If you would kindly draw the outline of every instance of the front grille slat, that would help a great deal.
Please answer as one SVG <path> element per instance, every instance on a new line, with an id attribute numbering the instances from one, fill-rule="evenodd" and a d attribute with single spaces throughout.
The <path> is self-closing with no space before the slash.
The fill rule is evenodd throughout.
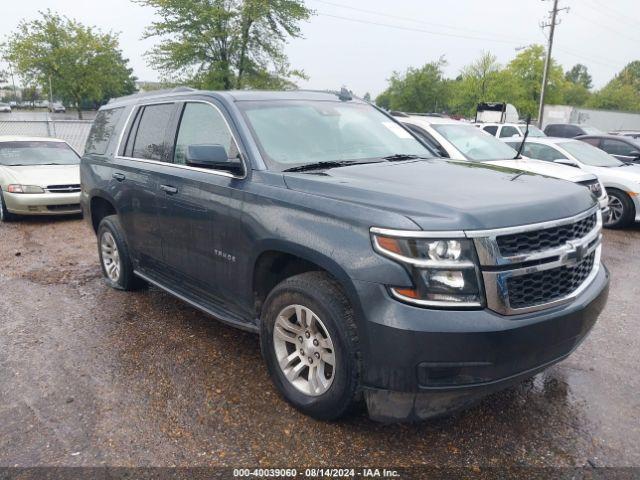
<path id="1" fill-rule="evenodd" d="M 565 245 L 567 242 L 581 238 L 594 229 L 597 223 L 597 216 L 595 213 L 587 217 L 572 224 L 564 225 L 540 230 L 507 235 L 498 236 L 496 240 L 501 254 L 506 257 L 521 255 L 547 250 Z"/>
<path id="2" fill-rule="evenodd" d="M 581 286 L 593 270 L 596 254 L 593 252 L 580 263 L 572 266 L 564 266 L 557 268 L 525 275 L 509 278 L 507 282 L 509 301 L 511 308 L 524 308 L 547 303 L 568 296 Z"/>
<path id="3" fill-rule="evenodd" d="M 45 190 L 50 193 L 76 193 L 81 191 L 81 186 L 78 184 L 68 184 L 66 185 L 51 185 L 46 187 Z"/>

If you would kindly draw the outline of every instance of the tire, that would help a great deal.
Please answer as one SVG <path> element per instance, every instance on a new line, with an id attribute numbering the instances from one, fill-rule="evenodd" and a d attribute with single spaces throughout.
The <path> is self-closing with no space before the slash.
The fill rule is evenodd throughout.
<path id="1" fill-rule="evenodd" d="M 4 199 L 2 191 L 0 189 L 0 223 L 3 222 L 8 222 L 16 220 L 17 216 L 13 213 L 9 212 L 4 201 Z"/>
<path id="2" fill-rule="evenodd" d="M 135 276 L 131 259 L 127 244 L 119 221 L 117 215 L 110 215 L 101 220 L 97 233 L 99 258 L 103 274 L 108 285 L 116 289 L 127 291 L 137 290 L 146 286 L 146 282 L 138 277 Z"/>
<path id="3" fill-rule="evenodd" d="M 348 300 L 337 283 L 325 272 L 309 272 L 286 279 L 275 287 L 267 297 L 262 313 L 260 339 L 262 353 L 272 380 L 285 399 L 293 406 L 305 414 L 320 420 L 335 420 L 345 415 L 361 398 L 361 357 L 353 310 Z M 283 331 L 280 318 L 288 318 L 287 328 L 298 328 L 298 333 L 284 341 L 279 333 Z M 300 317 L 312 320 L 310 328 L 300 328 Z M 294 360 L 282 362 L 288 365 L 285 369 L 281 368 L 279 359 L 288 358 Z M 295 377 L 293 382 L 286 377 L 285 370 Z M 315 375 L 311 377 L 312 367 Z M 304 334 L 308 330 L 311 336 Z M 328 361 L 334 361 L 333 367 Z M 316 392 L 310 392 L 315 387 Z"/>
<path id="4" fill-rule="evenodd" d="M 634 221 L 635 215 L 635 208 L 632 200 L 625 192 L 615 189 L 609 189 L 607 192 L 609 196 L 609 206 L 610 210 L 609 218 L 604 222 L 604 226 L 608 228 L 617 229 L 626 227 Z"/>

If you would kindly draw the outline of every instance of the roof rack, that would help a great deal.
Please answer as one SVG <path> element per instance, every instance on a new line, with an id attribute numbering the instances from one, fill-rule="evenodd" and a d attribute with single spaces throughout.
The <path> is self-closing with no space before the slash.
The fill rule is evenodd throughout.
<path id="1" fill-rule="evenodd" d="M 146 98 L 174 93 L 192 92 L 197 90 L 193 88 L 185 86 L 178 86 L 173 88 L 167 89 L 154 90 L 146 92 L 141 92 L 126 96 L 109 99 L 108 104 L 109 104 L 121 101 L 131 100 L 141 98 Z"/>

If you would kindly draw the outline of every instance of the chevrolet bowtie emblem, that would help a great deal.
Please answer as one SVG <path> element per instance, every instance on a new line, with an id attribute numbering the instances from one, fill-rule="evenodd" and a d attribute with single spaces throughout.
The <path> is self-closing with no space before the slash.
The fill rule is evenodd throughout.
<path id="1" fill-rule="evenodd" d="M 570 248 L 567 254 L 567 258 L 575 262 L 575 263 L 579 263 L 586 257 L 587 246 L 581 243 L 575 242 L 567 242 L 567 244 Z"/>

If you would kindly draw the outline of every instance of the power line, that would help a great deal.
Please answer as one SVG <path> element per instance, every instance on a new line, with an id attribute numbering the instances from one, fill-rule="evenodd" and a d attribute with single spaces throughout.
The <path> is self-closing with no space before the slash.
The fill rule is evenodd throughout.
<path id="1" fill-rule="evenodd" d="M 335 7 L 368 14 L 385 17 L 386 18 L 400 20 L 423 25 L 429 25 L 434 27 L 457 31 L 461 31 L 474 33 L 482 35 L 491 35 L 491 38 L 496 38 L 495 32 L 489 32 L 464 28 L 455 25 L 430 22 L 419 19 L 396 15 L 374 10 L 348 6 L 325 0 L 313 0 L 317 2 Z M 526 39 L 511 37 L 507 37 L 503 35 L 498 35 L 505 40 L 512 40 L 521 43 L 526 42 Z"/>
<path id="2" fill-rule="evenodd" d="M 633 42 L 639 42 L 640 39 L 632 37 L 624 33 L 619 31 L 614 27 L 606 23 L 601 22 L 600 20 L 596 21 L 582 15 L 578 13 L 574 13 L 576 17 L 582 20 L 592 24 L 605 30 L 609 33 L 613 33 L 625 38 L 626 39 Z"/>
<path id="3" fill-rule="evenodd" d="M 609 5 L 600 5 L 594 1 L 581 0 L 583 1 L 581 3 L 600 15 L 604 15 L 609 17 L 613 20 L 617 21 L 621 21 L 632 27 L 637 28 L 637 21 L 630 19 L 628 14 L 620 13 L 613 8 Z"/>

